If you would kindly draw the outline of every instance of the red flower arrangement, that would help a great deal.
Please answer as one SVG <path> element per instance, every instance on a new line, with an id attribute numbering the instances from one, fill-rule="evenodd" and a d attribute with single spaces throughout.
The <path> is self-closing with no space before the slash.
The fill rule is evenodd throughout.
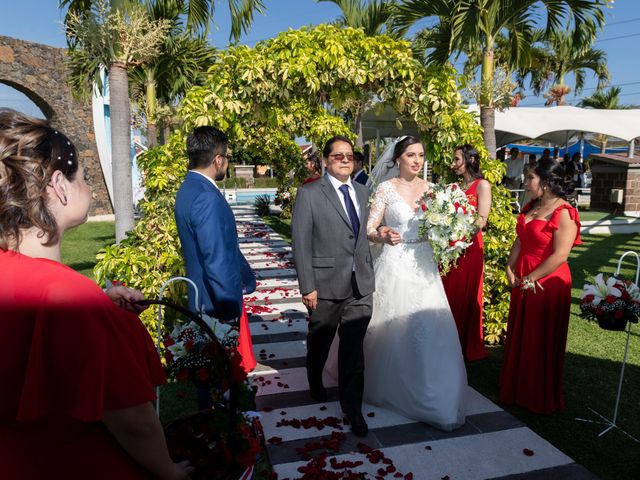
<path id="1" fill-rule="evenodd" d="M 580 304 L 581 316 L 588 319 L 597 321 L 601 328 L 611 330 L 624 330 L 628 321 L 637 324 L 640 313 L 640 290 L 636 284 L 628 280 L 620 279 L 614 276 L 608 277 L 598 274 L 595 278 L 594 284 L 585 284 Z"/>
<path id="2" fill-rule="evenodd" d="M 173 329 L 163 340 L 167 374 L 177 381 L 192 382 L 196 387 L 206 389 L 211 393 L 212 407 L 174 421 L 164 427 L 171 458 L 175 461 L 189 460 L 197 470 L 189 476 L 195 480 L 228 480 L 240 478 L 244 471 L 253 467 L 262 448 L 262 429 L 256 415 L 251 412 L 255 409 L 255 392 L 248 384 L 246 374 L 241 365 L 241 357 L 237 351 L 238 337 L 237 329 L 206 316 L 202 318 L 183 308 L 165 302 L 193 320 L 187 324 L 174 323 Z"/>

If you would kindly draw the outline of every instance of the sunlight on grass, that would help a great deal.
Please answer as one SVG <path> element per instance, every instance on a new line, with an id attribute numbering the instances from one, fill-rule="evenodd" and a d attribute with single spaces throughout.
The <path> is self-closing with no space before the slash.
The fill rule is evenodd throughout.
<path id="1" fill-rule="evenodd" d="M 113 222 L 87 222 L 87 223 L 66 232 L 61 245 L 62 257 L 63 263 L 89 278 L 94 279 L 93 274 L 93 268 L 96 263 L 95 257 L 99 250 L 108 245 L 115 243 L 115 227 Z"/>

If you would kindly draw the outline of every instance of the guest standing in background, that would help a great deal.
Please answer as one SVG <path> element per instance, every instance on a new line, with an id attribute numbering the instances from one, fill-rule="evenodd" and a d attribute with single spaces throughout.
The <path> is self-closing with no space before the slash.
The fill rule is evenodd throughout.
<path id="1" fill-rule="evenodd" d="M 321 161 L 319 153 L 316 150 L 307 156 L 306 161 L 306 168 L 308 172 L 308 177 L 303 181 L 303 185 L 313 182 L 321 178 L 322 172 Z"/>
<path id="2" fill-rule="evenodd" d="M 566 179 L 563 166 L 553 159 L 542 158 L 534 170 L 528 173 L 525 188 L 532 200 L 519 215 L 516 228 L 517 238 L 512 246 L 507 267 L 507 278 L 512 288 L 506 341 L 500 386 L 500 399 L 502 403 L 522 406 L 535 413 L 548 414 L 565 408 L 562 382 L 565 351 L 571 303 L 571 275 L 567 260 L 572 247 L 580 243 L 580 223 L 577 210 L 568 203 L 565 197 L 573 191 L 572 181 Z"/>
<path id="3" fill-rule="evenodd" d="M 70 140 L 43 120 L 32 118 L 9 109 L 0 109 L 0 270 L 4 281 L 0 293 L 0 327 L 6 339 L 0 354 L 0 467 L 2 480 L 38 480 L 46 478 L 103 480 L 186 479 L 191 468 L 185 462 L 176 465 L 170 458 L 161 424 L 152 403 L 155 399 L 154 387 L 165 382 L 163 370 L 154 344 L 136 314 L 142 310 L 133 303 L 144 298 L 140 292 L 119 286 L 105 292 L 93 281 L 61 263 L 61 243 L 64 232 L 85 222 L 90 208 L 91 191 L 85 179 L 86 173 Z"/>
<path id="4" fill-rule="evenodd" d="M 513 190 L 517 190 L 521 188 L 524 168 L 524 159 L 519 158 L 519 148 L 511 148 L 509 158 L 505 160 L 507 166 L 504 181 L 506 187 Z"/>
<path id="5" fill-rule="evenodd" d="M 486 224 L 491 207 L 492 200 L 490 183 L 483 178 L 480 170 L 479 155 L 477 150 L 471 145 L 464 145 L 455 149 L 451 168 L 457 176 L 462 178 L 461 188 L 464 189 L 471 205 L 477 207 L 478 215 L 476 223 L 477 231 L 472 243 L 458 261 L 457 266 L 451 269 L 442 279 L 445 290 L 456 324 L 464 358 L 468 361 L 480 360 L 488 356 L 484 343 L 482 315 L 483 299 L 484 258 L 482 230 Z"/>
<path id="6" fill-rule="evenodd" d="M 364 166 L 365 158 L 363 153 L 355 151 L 354 154 L 354 173 L 352 177 L 354 181 L 359 183 L 363 185 L 366 185 L 369 179 L 369 177 L 365 171 Z"/>

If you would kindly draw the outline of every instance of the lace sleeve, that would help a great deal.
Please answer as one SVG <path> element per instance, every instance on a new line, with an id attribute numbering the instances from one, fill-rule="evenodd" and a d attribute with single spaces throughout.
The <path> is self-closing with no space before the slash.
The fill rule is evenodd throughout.
<path id="1" fill-rule="evenodd" d="M 367 235 L 375 233 L 376 229 L 382 222 L 388 201 L 389 197 L 389 187 L 388 182 L 382 182 L 377 188 L 372 198 L 367 226 Z"/>

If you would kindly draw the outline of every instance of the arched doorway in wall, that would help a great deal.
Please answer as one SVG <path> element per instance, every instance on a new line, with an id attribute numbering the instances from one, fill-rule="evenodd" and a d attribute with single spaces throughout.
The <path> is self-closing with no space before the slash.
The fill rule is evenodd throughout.
<path id="1" fill-rule="evenodd" d="M 96 146 L 93 118 L 91 106 L 75 101 L 67 84 L 67 75 L 65 66 L 66 50 L 62 49 L 20 40 L 0 35 L 0 84 L 4 84 L 0 93 L 0 98 L 7 98 L 6 102 L 0 100 L 0 106 L 14 108 L 28 114 L 49 120 L 52 125 L 65 133 L 74 143 L 93 184 L 93 200 L 90 215 L 110 214 L 113 212 L 111 200 L 108 193 Z"/>

